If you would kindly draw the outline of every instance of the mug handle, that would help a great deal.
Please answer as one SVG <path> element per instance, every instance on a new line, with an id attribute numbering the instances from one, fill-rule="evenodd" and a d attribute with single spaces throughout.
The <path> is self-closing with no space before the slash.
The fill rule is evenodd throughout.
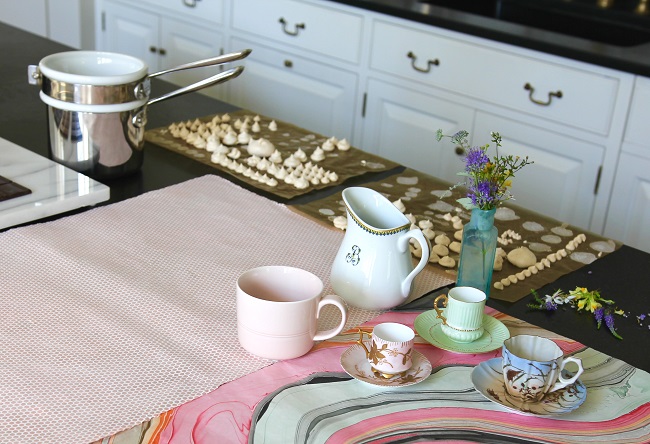
<path id="1" fill-rule="evenodd" d="M 339 325 L 332 329 L 320 332 L 317 332 L 313 339 L 315 341 L 319 341 L 328 339 L 340 333 L 343 329 L 347 320 L 347 309 L 344 303 L 340 297 L 336 295 L 327 295 L 319 301 L 317 313 L 317 318 L 319 317 L 321 309 L 326 305 L 334 305 L 340 310 L 342 319 Z"/>
<path id="2" fill-rule="evenodd" d="M 438 308 L 438 301 L 442 299 L 444 299 L 445 305 L 446 306 L 448 302 L 448 300 L 447 295 L 442 294 L 435 298 L 433 305 L 434 305 L 434 309 L 436 312 L 436 318 L 438 318 L 442 320 L 443 325 L 447 325 L 447 320 L 443 314 L 443 310 Z"/>
<path id="3" fill-rule="evenodd" d="M 555 391 L 574 383 L 584 371 L 581 360 L 579 358 L 569 357 L 564 358 L 564 359 L 560 369 L 558 380 L 551 388 L 549 392 Z M 578 370 L 574 376 L 568 379 L 564 378 L 561 372 L 565 368 L 567 362 L 575 362 L 578 366 Z"/>
<path id="4" fill-rule="evenodd" d="M 422 255 L 417 265 L 405 278 L 401 285 L 402 296 L 405 298 L 409 297 L 412 282 L 419 272 L 420 273 L 428 263 L 430 255 L 430 243 L 419 228 L 414 228 L 406 233 L 398 239 L 398 247 L 401 253 L 409 252 L 409 240 L 412 238 L 416 240 L 420 245 L 422 250 Z"/>

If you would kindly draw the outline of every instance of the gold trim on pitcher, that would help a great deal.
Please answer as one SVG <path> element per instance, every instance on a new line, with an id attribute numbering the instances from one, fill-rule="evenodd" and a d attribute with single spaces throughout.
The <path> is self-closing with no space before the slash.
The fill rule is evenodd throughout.
<path id="1" fill-rule="evenodd" d="M 405 224 L 401 226 L 395 228 L 385 229 L 377 229 L 373 227 L 368 226 L 355 215 L 353 211 L 352 212 L 348 206 L 347 210 L 350 215 L 360 228 L 370 233 L 382 236 L 395 234 L 402 231 L 406 231 L 410 227 L 410 223 Z"/>

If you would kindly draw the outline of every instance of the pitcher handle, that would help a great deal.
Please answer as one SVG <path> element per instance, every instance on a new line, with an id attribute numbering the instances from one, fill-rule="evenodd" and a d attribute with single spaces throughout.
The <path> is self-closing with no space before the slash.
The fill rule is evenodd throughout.
<path id="1" fill-rule="evenodd" d="M 328 295 L 319 300 L 317 316 L 319 318 L 321 309 L 326 305 L 333 305 L 337 307 L 341 313 L 341 321 L 339 325 L 332 329 L 318 332 L 313 339 L 315 341 L 319 341 L 329 339 L 338 334 L 342 331 L 347 320 L 347 309 L 345 304 L 341 298 L 336 295 Z"/>
<path id="2" fill-rule="evenodd" d="M 422 250 L 422 255 L 420 260 L 414 269 L 406 277 L 402 283 L 401 290 L 403 298 L 408 298 L 410 291 L 412 282 L 416 276 L 416 275 L 420 273 L 428 263 L 430 255 L 430 244 L 428 239 L 424 235 L 420 229 L 414 228 L 406 233 L 398 239 L 398 247 L 401 253 L 409 251 L 409 240 L 412 238 L 416 240 L 420 245 Z"/>

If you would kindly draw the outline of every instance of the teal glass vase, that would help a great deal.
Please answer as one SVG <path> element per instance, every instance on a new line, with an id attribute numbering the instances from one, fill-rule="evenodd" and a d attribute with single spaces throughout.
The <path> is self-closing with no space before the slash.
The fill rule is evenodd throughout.
<path id="1" fill-rule="evenodd" d="M 472 209 L 470 221 L 464 226 L 456 285 L 473 287 L 482 290 L 489 297 L 497 244 L 498 231 L 494 224 L 496 208 L 490 210 Z"/>

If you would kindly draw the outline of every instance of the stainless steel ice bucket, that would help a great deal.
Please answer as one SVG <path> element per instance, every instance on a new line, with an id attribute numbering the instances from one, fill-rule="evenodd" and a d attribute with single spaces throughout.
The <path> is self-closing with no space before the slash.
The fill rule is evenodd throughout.
<path id="1" fill-rule="evenodd" d="M 52 159 L 98 180 L 121 177 L 138 171 L 142 165 L 145 127 L 147 120 L 147 106 L 157 102 L 221 83 L 238 76 L 244 70 L 241 65 L 154 99 L 150 99 L 150 78 L 170 72 L 204 66 L 217 65 L 246 57 L 250 49 L 192 63 L 148 75 L 146 63 L 137 58 L 122 54 L 93 51 L 75 51 L 53 54 L 42 59 L 39 64 L 28 66 L 28 81 L 41 87 L 40 98 L 47 106 L 49 146 Z"/>

